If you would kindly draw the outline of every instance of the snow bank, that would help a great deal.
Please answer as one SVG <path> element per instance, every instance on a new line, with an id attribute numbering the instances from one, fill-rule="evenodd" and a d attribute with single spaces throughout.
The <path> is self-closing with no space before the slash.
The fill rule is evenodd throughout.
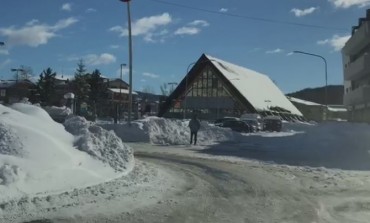
<path id="1" fill-rule="evenodd" d="M 124 142 L 144 142 L 163 145 L 176 145 L 189 144 L 189 139 L 190 131 L 188 125 L 189 120 L 182 121 L 184 120 L 169 119 L 154 117 L 148 117 L 144 119 L 135 121 L 129 127 L 128 124 L 101 124 L 102 127 L 109 130 L 113 130 Z M 240 139 L 241 135 L 228 129 L 208 125 L 206 122 L 202 122 L 201 128 L 198 134 L 198 141 L 200 145 L 208 145 L 224 141 L 236 141 Z"/>
<path id="2" fill-rule="evenodd" d="M 53 117 L 54 116 L 67 116 L 72 114 L 72 110 L 69 108 L 65 106 L 61 107 L 51 106 L 45 106 L 47 107 L 43 107 L 45 111 L 47 111 L 48 114 Z"/>
<path id="3" fill-rule="evenodd" d="M 76 140 L 74 144 L 76 148 L 82 151 L 86 152 L 92 156 L 108 164 L 113 168 L 118 171 L 122 171 L 126 172 L 132 170 L 134 164 L 133 153 L 132 149 L 128 146 L 123 144 L 121 139 L 117 137 L 113 131 L 108 131 L 99 126 L 98 126 L 82 117 L 76 116 L 72 116 L 67 119 L 64 123 L 65 129 L 75 136 L 76 136 Z"/>
<path id="4" fill-rule="evenodd" d="M 15 104 L 10 107 L 0 106 L 0 201 L 11 199 L 26 194 L 32 194 L 42 192 L 57 192 L 99 183 L 116 177 L 122 174 L 117 172 L 110 166 L 97 159 L 95 159 L 85 152 L 77 150 L 74 146 L 75 137 L 66 131 L 64 126 L 53 121 L 45 110 L 35 106 L 26 104 Z M 99 143 L 98 139 L 92 142 Z"/>

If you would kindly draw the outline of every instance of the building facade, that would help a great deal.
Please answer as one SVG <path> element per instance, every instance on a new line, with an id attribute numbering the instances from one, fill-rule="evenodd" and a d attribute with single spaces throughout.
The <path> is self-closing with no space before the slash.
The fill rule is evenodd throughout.
<path id="1" fill-rule="evenodd" d="M 33 101 L 36 97 L 36 85 L 32 82 L 28 80 L 0 80 L 0 103 L 3 104 L 10 104 L 15 103 L 21 101 L 23 98 L 27 98 L 31 100 L 29 101 Z"/>
<path id="2" fill-rule="evenodd" d="M 279 115 L 286 119 L 295 118 L 299 119 L 303 116 L 298 109 L 293 105 L 273 82 L 270 78 L 265 75 L 231 63 L 203 54 L 176 88 L 167 99 L 160 107 L 159 116 L 175 118 L 190 118 L 195 111 L 201 119 L 213 120 L 227 116 L 239 117 L 245 113 L 258 113 L 264 115 Z"/>
<path id="3" fill-rule="evenodd" d="M 289 96 L 288 95 L 288 99 L 300 110 L 304 117 L 307 121 L 311 121 L 320 122 L 328 120 L 348 120 L 348 114 L 347 109 L 343 106 L 345 105 L 330 105 L 326 107 L 325 105 L 305 100 Z"/>
<path id="4" fill-rule="evenodd" d="M 358 25 L 352 28 L 352 36 L 346 43 L 342 50 L 344 77 L 344 85 L 345 89 L 344 96 L 344 103 L 348 109 L 349 115 L 349 119 L 353 121 L 359 121 L 370 122 L 370 9 L 368 9 L 365 17 L 359 19 Z"/>

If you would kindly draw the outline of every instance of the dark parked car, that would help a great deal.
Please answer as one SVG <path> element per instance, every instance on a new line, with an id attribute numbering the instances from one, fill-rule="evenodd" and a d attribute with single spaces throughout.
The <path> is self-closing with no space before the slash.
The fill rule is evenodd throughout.
<path id="1" fill-rule="evenodd" d="M 247 133 L 250 132 L 250 126 L 246 123 L 242 121 L 236 120 L 227 120 L 218 126 L 221 126 L 219 127 L 229 128 L 234 131 Z"/>
<path id="2" fill-rule="evenodd" d="M 264 125 L 263 127 L 264 131 L 273 131 L 280 132 L 282 128 L 282 121 L 280 117 L 278 116 L 268 116 L 264 118 Z"/>
<path id="3" fill-rule="evenodd" d="M 251 132 L 257 132 L 261 130 L 262 130 L 261 124 L 255 119 L 256 120 L 252 119 L 243 119 L 245 120 L 240 120 L 246 123 L 250 126 L 251 130 Z"/>
<path id="4" fill-rule="evenodd" d="M 218 119 L 213 123 L 217 126 L 218 126 L 222 125 L 225 121 L 233 120 L 237 121 L 240 119 L 236 117 L 225 117 L 223 118 Z"/>

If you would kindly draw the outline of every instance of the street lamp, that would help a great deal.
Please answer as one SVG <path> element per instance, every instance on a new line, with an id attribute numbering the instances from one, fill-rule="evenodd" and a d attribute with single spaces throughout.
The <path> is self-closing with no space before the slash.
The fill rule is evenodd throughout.
<path id="1" fill-rule="evenodd" d="M 315 54 L 310 53 L 302 51 L 293 51 L 293 53 L 309 55 L 310 56 L 321 58 L 324 62 L 325 68 L 325 107 L 327 111 L 328 108 L 328 85 L 327 68 L 327 63 L 326 59 L 322 56 Z"/>
<path id="2" fill-rule="evenodd" d="M 13 72 L 16 72 L 16 82 L 18 82 L 19 76 L 19 71 L 22 72 L 25 70 L 21 68 L 11 68 L 12 73 Z"/>
<path id="3" fill-rule="evenodd" d="M 120 64 L 120 93 L 119 91 L 120 95 L 120 101 L 119 112 L 119 116 L 118 114 L 119 120 L 120 120 L 122 112 L 122 103 L 123 105 L 122 100 L 123 100 L 122 93 L 122 89 L 123 73 L 123 67 L 127 65 L 126 64 L 122 64 L 124 63 Z"/>
<path id="4" fill-rule="evenodd" d="M 122 64 L 124 63 L 120 64 L 120 96 L 121 94 L 122 85 L 123 77 L 123 67 L 127 66 L 125 65 L 127 64 Z"/>
<path id="5" fill-rule="evenodd" d="M 127 3 L 127 7 L 128 23 L 128 29 L 129 47 L 129 105 L 128 118 L 128 122 L 129 126 L 131 126 L 131 122 L 132 106 L 132 65 L 132 41 L 131 22 L 131 18 L 130 5 L 130 1 L 132 0 L 118 0 L 124 3 Z"/>

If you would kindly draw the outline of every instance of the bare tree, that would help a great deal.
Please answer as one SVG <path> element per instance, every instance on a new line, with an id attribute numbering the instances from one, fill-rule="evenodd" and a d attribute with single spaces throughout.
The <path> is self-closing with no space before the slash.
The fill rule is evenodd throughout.
<path id="1" fill-rule="evenodd" d="M 170 94 L 170 91 L 168 87 L 167 83 L 163 83 L 160 87 L 161 93 L 162 95 L 167 96 Z"/>
<path id="2" fill-rule="evenodd" d="M 143 88 L 142 92 L 145 93 L 151 94 L 155 94 L 155 92 L 153 88 L 151 86 L 147 85 L 144 87 Z"/>

